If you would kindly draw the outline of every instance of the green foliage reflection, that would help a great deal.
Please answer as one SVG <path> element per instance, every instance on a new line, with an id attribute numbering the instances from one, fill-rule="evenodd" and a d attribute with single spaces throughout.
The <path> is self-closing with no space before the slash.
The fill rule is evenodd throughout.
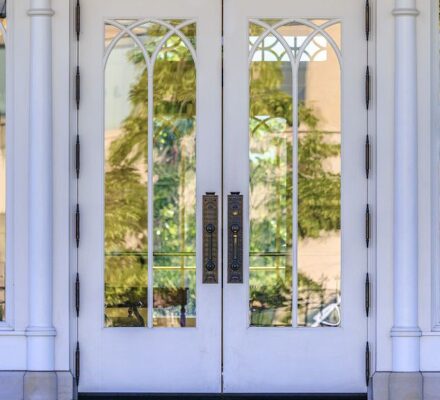
<path id="1" fill-rule="evenodd" d="M 154 65 L 153 84 L 153 185 L 154 189 L 153 214 L 154 266 L 154 326 L 189 326 L 195 324 L 195 198 L 195 138 L 196 82 L 195 67 L 192 55 L 178 36 L 173 35 L 164 44 Z M 122 123 L 120 135 L 112 141 L 108 151 L 106 173 L 106 227 L 105 234 L 107 259 L 106 274 L 106 306 L 122 309 L 112 321 L 123 321 L 127 305 L 133 308 L 133 304 L 142 303 L 142 307 L 146 308 L 148 255 L 147 237 L 148 203 L 147 198 L 148 158 L 148 72 L 141 52 L 137 49 L 126 54 L 129 62 L 141 71 L 137 80 L 132 84 L 128 100 L 131 105 L 130 113 Z M 125 260 L 126 265 L 119 259 L 113 267 L 111 257 L 116 252 L 130 255 Z M 163 35 L 163 30 L 152 24 L 149 28 L 149 35 Z M 138 322 L 128 321 L 129 326 L 145 326 L 146 318 L 138 318 Z M 183 29 L 184 33 L 195 36 L 195 25 Z M 145 38 L 143 43 L 156 43 L 159 41 Z"/>
<path id="2" fill-rule="evenodd" d="M 340 174 L 325 167 L 325 161 L 340 155 L 340 144 L 327 139 L 324 132 L 320 130 L 318 114 L 311 104 L 300 100 L 298 110 L 298 126 L 299 130 L 297 159 L 298 165 L 297 171 L 293 171 L 293 103 L 291 86 L 286 88 L 286 82 L 292 81 L 290 64 L 280 61 L 255 61 L 250 66 L 250 154 L 251 226 L 250 249 L 251 253 L 250 294 L 251 326 L 290 326 L 292 322 L 292 268 L 293 174 L 297 172 L 298 186 L 298 240 L 320 238 L 325 232 L 340 231 Z M 299 324 L 309 325 L 312 319 L 310 303 L 318 301 L 317 307 L 322 309 L 337 299 L 327 293 L 325 279 L 318 282 L 300 272 L 298 277 L 299 307 L 298 314 L 303 317 Z"/>

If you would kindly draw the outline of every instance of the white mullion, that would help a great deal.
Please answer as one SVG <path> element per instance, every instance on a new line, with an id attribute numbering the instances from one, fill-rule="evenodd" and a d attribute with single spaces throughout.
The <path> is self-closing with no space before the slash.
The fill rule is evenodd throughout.
<path id="1" fill-rule="evenodd" d="M 298 79 L 299 63 L 292 63 L 292 97 L 293 105 L 292 128 L 292 145 L 292 171 L 293 177 L 292 200 L 292 273 L 292 327 L 298 327 L 298 130 L 299 111 L 298 102 Z"/>
<path id="2" fill-rule="evenodd" d="M 153 252 L 154 248 L 153 223 L 154 214 L 153 209 L 154 200 L 153 198 L 154 194 L 153 185 L 153 142 L 154 128 L 153 119 L 154 107 L 153 100 L 154 98 L 153 93 L 154 87 L 153 83 L 154 71 L 154 63 L 152 63 L 148 69 L 148 286 L 147 290 L 148 296 L 148 328 L 153 328 L 153 287 L 154 283 L 153 276 Z"/>

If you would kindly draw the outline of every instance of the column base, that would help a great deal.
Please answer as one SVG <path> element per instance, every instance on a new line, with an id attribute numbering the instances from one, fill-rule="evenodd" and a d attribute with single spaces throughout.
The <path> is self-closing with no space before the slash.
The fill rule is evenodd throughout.
<path id="1" fill-rule="evenodd" d="M 15 400 L 73 400 L 75 397 L 74 391 L 75 387 L 73 377 L 69 371 L 49 372 L 19 371 L 0 371 L 0 399 Z"/>
<path id="2" fill-rule="evenodd" d="M 438 397 L 438 390 L 434 392 L 437 397 L 427 397 L 426 388 L 426 378 L 419 372 L 396 372 L 392 373 L 388 372 L 378 372 L 373 375 L 372 381 L 371 400 L 433 400 Z M 432 381 L 431 384 L 434 390 L 440 388 L 440 372 L 438 375 L 438 384 L 436 387 Z"/>

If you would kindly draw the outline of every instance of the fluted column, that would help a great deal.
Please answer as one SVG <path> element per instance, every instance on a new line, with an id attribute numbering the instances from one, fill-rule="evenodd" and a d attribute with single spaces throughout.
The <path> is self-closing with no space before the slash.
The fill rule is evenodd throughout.
<path id="1" fill-rule="evenodd" d="M 395 124 L 394 147 L 394 325 L 391 332 L 393 345 L 393 372 L 415 372 L 420 370 L 420 330 L 418 326 L 418 178 L 417 101 L 417 61 L 416 38 L 416 20 L 418 13 L 415 0 L 395 0 L 395 8 L 393 13 L 395 17 Z"/>
<path id="2" fill-rule="evenodd" d="M 53 309 L 52 248 L 52 93 L 52 17 L 51 0 L 30 0 L 30 8 L 28 12 L 31 27 L 30 38 L 30 85 L 29 104 L 30 110 L 29 133 L 30 137 L 29 156 L 29 290 L 29 325 L 27 329 L 28 343 L 27 363 L 29 371 L 54 371 L 54 341 L 55 331 L 52 320 Z"/>

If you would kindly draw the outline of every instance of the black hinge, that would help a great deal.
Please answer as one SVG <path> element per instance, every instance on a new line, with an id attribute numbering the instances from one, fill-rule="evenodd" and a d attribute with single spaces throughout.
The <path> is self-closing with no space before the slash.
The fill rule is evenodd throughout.
<path id="1" fill-rule="evenodd" d="M 79 109 L 80 101 L 80 71 L 79 66 L 77 66 L 76 77 L 76 103 L 77 109 Z"/>
<path id="2" fill-rule="evenodd" d="M 366 136 L 365 149 L 365 166 L 366 176 L 367 180 L 369 178 L 370 170 L 371 164 L 370 166 L 371 160 L 371 149 L 370 144 L 369 135 Z"/>
<path id="3" fill-rule="evenodd" d="M 3 5 L 0 11 L 0 17 L 1 19 L 5 19 L 7 16 L 7 1 L 5 0 L 3 3 Z"/>
<path id="4" fill-rule="evenodd" d="M 79 342 L 77 342 L 75 354 L 75 377 L 77 387 L 79 385 L 80 373 L 80 351 Z"/>
<path id="5" fill-rule="evenodd" d="M 369 342 L 366 343 L 365 358 L 365 372 L 366 384 L 367 388 L 369 386 L 371 370 L 371 355 Z"/>
<path id="6" fill-rule="evenodd" d="M 77 136 L 76 140 L 75 157 L 75 167 L 77 179 L 79 178 L 80 170 L 80 139 L 78 133 Z"/>
<path id="7" fill-rule="evenodd" d="M 75 220 L 75 232 L 76 244 L 77 248 L 79 247 L 80 237 L 80 211 L 78 203 L 76 207 Z"/>
<path id="8" fill-rule="evenodd" d="M 370 311 L 371 294 L 370 279 L 368 272 L 366 276 L 365 289 L 365 307 L 366 315 L 368 318 Z"/>
<path id="9" fill-rule="evenodd" d="M 369 40 L 371 23 L 370 4 L 369 0 L 366 0 L 365 13 L 365 28 L 366 38 L 367 42 Z"/>
<path id="10" fill-rule="evenodd" d="M 79 317 L 80 307 L 80 284 L 79 273 L 77 273 L 75 285 L 75 305 L 77 317 Z"/>
<path id="11" fill-rule="evenodd" d="M 365 222 L 365 226 L 366 244 L 367 248 L 369 247 L 371 235 L 370 222 L 371 217 L 369 204 L 368 203 L 366 209 Z"/>
<path id="12" fill-rule="evenodd" d="M 365 86 L 365 94 L 366 106 L 367 110 L 369 109 L 370 101 L 370 82 L 371 78 L 370 75 L 370 70 L 368 65 L 366 69 Z"/>
<path id="13" fill-rule="evenodd" d="M 77 38 L 77 41 L 79 41 L 81 26 L 81 17 L 80 8 L 80 4 L 79 0 L 77 0 L 75 16 L 75 26 Z"/>

